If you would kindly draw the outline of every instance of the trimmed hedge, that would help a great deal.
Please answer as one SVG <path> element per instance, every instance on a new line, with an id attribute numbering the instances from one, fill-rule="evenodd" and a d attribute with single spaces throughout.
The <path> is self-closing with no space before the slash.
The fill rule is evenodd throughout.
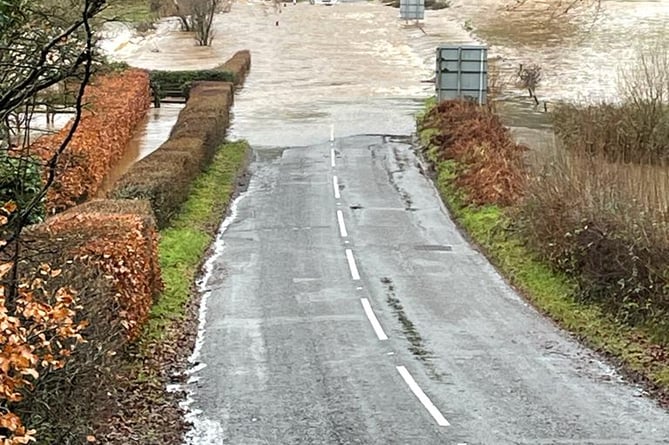
<path id="1" fill-rule="evenodd" d="M 150 80 L 151 84 L 157 93 L 159 97 L 164 97 L 165 91 L 179 91 L 188 96 L 193 83 L 197 81 L 205 81 L 234 82 L 235 78 L 234 73 L 215 69 L 210 70 L 165 71 L 159 70 L 150 71 Z"/>
<path id="2" fill-rule="evenodd" d="M 243 84 L 251 65 L 251 56 L 249 50 L 243 50 L 237 52 L 228 60 L 223 64 L 212 69 L 206 70 L 190 70 L 174 71 L 156 70 L 150 71 L 150 81 L 152 85 L 159 97 L 164 97 L 166 92 L 171 91 L 177 91 L 182 93 L 185 97 L 189 97 L 193 86 L 197 82 L 231 82 L 238 86 Z"/>
<path id="3" fill-rule="evenodd" d="M 29 227 L 24 233 L 22 243 L 21 275 L 26 278 L 42 277 L 45 294 L 50 295 L 63 286 L 70 286 L 76 291 L 78 302 L 75 322 L 84 321 L 88 323 L 83 333 L 84 342 L 77 344 L 62 369 L 53 368 L 41 373 L 22 401 L 12 407 L 25 423 L 38 431 L 39 443 L 54 443 L 63 444 L 86 443 L 93 424 L 115 407 L 110 399 L 117 385 L 115 373 L 122 364 L 121 357 L 127 343 L 136 339 L 146 323 L 150 309 L 162 289 L 157 250 L 157 232 L 150 204 L 145 201 L 94 200 L 66 211 L 51 218 L 45 223 Z M 46 275 L 43 269 L 46 263 L 54 273 Z"/>
<path id="4" fill-rule="evenodd" d="M 97 194 L 104 180 L 117 162 L 121 159 L 131 139 L 135 127 L 145 116 L 150 106 L 149 76 L 144 70 L 131 69 L 120 73 L 113 73 L 98 77 L 87 87 L 84 100 L 91 106 L 84 111 L 79 126 L 70 143 L 59 159 L 56 175 L 56 181 L 47 193 L 47 214 L 59 212 L 89 200 Z M 55 133 L 41 137 L 30 146 L 29 153 L 39 156 L 44 162 L 50 160 L 70 130 L 72 121 L 67 126 Z"/>
<path id="5" fill-rule="evenodd" d="M 242 85 L 251 66 L 251 58 L 250 51 L 246 50 L 242 50 L 235 53 L 231 58 L 218 68 L 219 69 L 229 72 L 233 75 L 233 82 L 237 85 Z"/>
<path id="6" fill-rule="evenodd" d="M 155 214 L 158 227 L 163 228 L 167 226 L 182 204 L 187 199 L 190 184 L 195 178 L 211 161 L 218 147 L 223 143 L 229 120 L 229 110 L 233 102 L 233 84 L 226 82 L 194 82 L 188 102 L 179 115 L 168 140 L 153 153 L 136 164 L 118 180 L 108 195 L 113 198 L 122 199 L 146 199 L 150 201 Z"/>
<path id="7" fill-rule="evenodd" d="M 147 202 L 137 201 L 95 200 L 76 207 L 51 218 L 37 230 L 46 235 L 68 240 L 61 253 L 66 256 L 74 259 L 74 264 L 84 269 L 98 269 L 110 283 L 114 297 L 118 302 L 122 310 L 117 314 L 123 322 L 128 340 L 136 339 L 148 318 L 150 308 L 162 289 L 157 252 L 158 236 L 155 222 L 151 208 Z"/>

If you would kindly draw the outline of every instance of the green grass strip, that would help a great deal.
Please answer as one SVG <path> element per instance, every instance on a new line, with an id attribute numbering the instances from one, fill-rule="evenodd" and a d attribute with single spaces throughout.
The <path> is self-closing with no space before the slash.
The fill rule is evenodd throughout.
<path id="1" fill-rule="evenodd" d="M 150 11 L 149 0 L 110 0 L 103 14 L 106 17 L 113 17 L 125 22 L 134 23 L 151 23 L 156 19 L 156 15 Z"/>
<path id="2" fill-rule="evenodd" d="M 436 184 L 442 198 L 456 221 L 464 231 L 506 278 L 538 309 L 554 320 L 565 329 L 574 333 L 588 345 L 621 361 L 625 368 L 644 377 L 665 391 L 669 389 L 669 360 L 654 358 L 649 333 L 651 329 L 632 328 L 619 322 L 596 306 L 581 303 L 574 299 L 574 283 L 564 274 L 556 271 L 546 264 L 538 260 L 536 256 L 525 244 L 520 234 L 510 229 L 511 222 L 503 210 L 495 206 L 478 207 L 466 205 L 462 191 L 458 190 L 454 182 L 460 167 L 453 161 L 438 161 L 435 156 L 436 150 L 428 146 L 427 155 L 437 168 Z M 422 142 L 428 140 L 429 133 L 420 134 Z M 434 128 L 420 131 L 434 132 Z"/>
<path id="3" fill-rule="evenodd" d="M 192 286 L 200 265 L 208 248 L 213 241 L 216 231 L 235 192 L 237 178 L 244 167 L 251 147 L 245 141 L 226 143 L 220 147 L 209 168 L 199 176 L 192 185 L 189 198 L 171 224 L 160 232 L 159 259 L 165 288 L 157 303 L 152 308 L 145 338 L 151 340 L 163 338 L 170 323 L 184 316 L 186 305 L 191 295 Z"/>

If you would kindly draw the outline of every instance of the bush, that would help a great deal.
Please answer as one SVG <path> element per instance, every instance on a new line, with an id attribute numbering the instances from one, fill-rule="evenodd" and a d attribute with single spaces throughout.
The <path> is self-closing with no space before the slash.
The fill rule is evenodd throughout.
<path id="1" fill-rule="evenodd" d="M 193 82 L 202 81 L 234 82 L 235 77 L 234 73 L 218 69 L 212 70 L 169 71 L 154 70 L 150 72 L 150 81 L 157 93 L 159 97 L 164 97 L 165 93 L 171 91 L 179 91 L 188 98 Z"/>
<path id="2" fill-rule="evenodd" d="M 526 198 L 520 210 L 523 232 L 531 246 L 548 262 L 578 282 L 578 297 L 583 301 L 597 303 L 622 321 L 635 325 L 651 322 L 665 328 L 657 329 L 662 341 L 669 341 L 669 267 L 669 193 L 669 179 L 661 168 L 653 166 L 633 166 L 608 162 L 598 156 L 573 155 L 559 158 L 530 183 Z M 653 184 L 653 189 L 644 189 L 644 185 Z"/>
<path id="3" fill-rule="evenodd" d="M 526 181 L 523 163 L 523 154 L 527 148 L 513 142 L 511 135 L 491 109 L 465 101 L 451 100 L 442 102 L 428 112 L 421 123 L 421 127 L 433 129 L 431 140 L 426 142 L 436 151 L 429 154 L 437 160 L 453 159 L 457 161 L 458 169 L 456 183 L 465 192 L 468 202 L 477 205 L 492 204 L 506 206 L 516 203 L 523 193 Z"/>
<path id="4" fill-rule="evenodd" d="M 96 195 L 104 179 L 124 153 L 137 124 L 145 115 L 150 105 L 150 99 L 148 75 L 144 70 L 129 70 L 119 74 L 111 74 L 100 77 L 86 90 L 85 100 L 89 105 L 72 140 L 58 162 L 55 182 L 47 194 L 47 212 L 52 213 L 61 211 L 92 198 Z M 69 131 L 71 123 L 57 133 L 40 138 L 29 148 L 30 152 L 36 154 L 45 161 L 51 158 Z"/>
<path id="5" fill-rule="evenodd" d="M 556 134 L 565 148 L 576 153 L 603 155 L 611 161 L 624 162 L 649 162 L 659 164 L 669 164 L 669 106 L 640 101 L 621 104 L 609 104 L 605 103 L 581 107 L 569 104 L 557 105 L 552 115 Z"/>
<path id="6" fill-rule="evenodd" d="M 49 219 L 39 230 L 52 236 L 67 239 L 69 243 L 63 253 L 72 256 L 76 263 L 81 263 L 85 267 L 101 271 L 110 282 L 114 295 L 122 310 L 118 313 L 129 340 L 135 340 L 147 320 L 149 311 L 154 300 L 162 289 L 157 252 L 158 235 L 149 203 L 138 201 L 122 202 L 111 200 L 96 200 L 77 207 Z"/>
<path id="7" fill-rule="evenodd" d="M 619 74 L 620 81 L 619 92 L 622 101 L 617 104 L 604 103 L 582 107 L 562 104 L 554 112 L 555 130 L 566 149 L 578 153 L 586 153 L 604 156 L 613 161 L 624 162 L 642 162 L 669 166 L 669 46 L 663 42 L 658 42 L 652 47 L 639 49 L 636 63 L 628 64 Z"/>
<path id="8" fill-rule="evenodd" d="M 40 160 L 32 156 L 24 157 L 14 157 L 10 155 L 5 151 L 0 151 L 0 202 L 4 203 L 11 202 L 15 203 L 19 212 L 28 205 L 31 200 L 39 193 L 42 187 L 42 181 L 41 164 Z M 44 199 L 29 216 L 27 223 L 32 224 L 43 221 L 46 212 L 44 204 Z"/>
<path id="9" fill-rule="evenodd" d="M 114 373 L 119 364 L 119 353 L 126 341 L 125 331 L 117 314 L 121 311 L 118 301 L 108 296 L 113 295 L 108 282 L 101 271 L 70 261 L 71 257 L 65 257 L 60 249 L 66 247 L 68 240 L 55 236 L 50 238 L 29 239 L 25 247 L 30 254 L 30 264 L 23 268 L 24 276 L 39 276 L 38 259 L 52 265 L 53 270 L 61 270 L 61 275 L 46 280 L 46 290 L 48 294 L 65 286 L 76 288 L 78 301 L 81 306 L 77 311 L 75 321 L 89 323 L 81 333 L 86 342 L 77 344 L 61 369 L 53 367 L 41 372 L 33 387 L 25 391 L 23 400 L 10 407 L 29 428 L 36 430 L 37 443 L 52 444 L 84 444 L 93 424 L 109 409 L 108 392 L 114 390 Z M 42 248 L 38 251 L 33 250 L 37 242 Z"/>

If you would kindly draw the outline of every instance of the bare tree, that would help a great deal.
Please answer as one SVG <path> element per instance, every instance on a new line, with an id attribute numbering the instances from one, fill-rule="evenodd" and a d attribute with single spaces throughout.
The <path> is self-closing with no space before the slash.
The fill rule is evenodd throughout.
<path id="1" fill-rule="evenodd" d="M 192 8 L 191 15 L 192 29 L 195 33 L 197 43 L 201 46 L 210 46 L 214 36 L 212 27 L 215 14 L 220 8 L 221 4 L 221 0 L 192 0 Z"/>
<path id="2" fill-rule="evenodd" d="M 179 19 L 181 23 L 181 27 L 183 31 L 191 31 L 195 33 L 195 38 L 199 46 L 210 46 L 214 36 L 213 29 L 213 20 L 216 13 L 223 10 L 223 0 L 172 0 L 173 4 L 174 13 Z M 229 11 L 229 7 L 225 7 L 225 12 Z"/>
<path id="3" fill-rule="evenodd" d="M 525 7 L 535 7 L 543 9 L 554 17 L 568 14 L 573 11 L 579 9 L 591 9 L 593 8 L 598 10 L 601 6 L 601 0 L 555 0 L 541 1 L 541 2 L 534 0 L 511 0 L 507 6 L 507 9 L 512 10 L 521 9 Z"/>
<path id="4" fill-rule="evenodd" d="M 19 239 L 24 228 L 36 220 L 47 192 L 54 182 L 60 156 L 67 148 L 79 124 L 82 115 L 84 90 L 90 79 L 93 66 L 95 44 L 91 21 L 105 6 L 106 0 L 0 0 L 0 160 L 4 175 L 0 192 L 0 256 L 13 264 L 12 273 L 3 281 L 12 294 L 18 284 L 18 267 L 20 256 Z M 33 116 L 45 92 L 66 81 L 75 83 L 73 108 L 74 118 L 68 133 L 59 146 L 53 148 L 48 159 L 38 158 L 30 151 L 30 135 L 34 121 Z M 17 117 L 23 137 L 11 133 L 12 120 L 16 125 Z"/>

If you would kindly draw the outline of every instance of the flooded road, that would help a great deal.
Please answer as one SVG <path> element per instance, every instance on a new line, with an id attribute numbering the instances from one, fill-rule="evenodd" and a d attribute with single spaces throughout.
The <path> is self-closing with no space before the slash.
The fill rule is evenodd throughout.
<path id="1" fill-rule="evenodd" d="M 238 49 L 251 49 L 252 68 L 244 88 L 236 95 L 231 137 L 249 139 L 255 152 L 249 189 L 235 202 L 215 246 L 200 288 L 203 293 L 200 329 L 186 384 L 188 416 L 194 426 L 186 442 L 193 445 L 224 444 L 354 443 L 371 444 L 664 443 L 669 434 L 669 415 L 597 356 L 530 307 L 464 239 L 444 209 L 430 180 L 424 175 L 406 137 L 414 131 L 414 114 L 432 92 L 434 50 L 439 44 L 471 43 L 485 35 L 508 74 L 532 51 L 545 64 L 546 83 L 538 92 L 553 100 L 571 97 L 587 80 L 590 91 L 609 92 L 610 72 L 619 59 L 597 53 L 606 39 L 593 37 L 581 48 L 572 37 L 580 32 L 567 28 L 565 37 L 551 40 L 543 27 L 530 27 L 525 44 L 509 40 L 509 34 L 525 35 L 518 18 L 501 17 L 497 2 L 454 0 L 453 8 L 429 13 L 422 29 L 399 22 L 397 10 L 371 2 L 343 3 L 332 7 L 290 4 L 279 13 L 260 2 L 236 2 L 231 13 L 216 18 L 216 39 L 212 48 L 196 48 L 191 36 L 172 30 L 176 23 L 165 20 L 155 34 L 145 39 L 115 43 L 116 56 L 140 67 L 168 69 L 210 68 L 222 63 Z M 546 115 L 529 112 L 518 91 L 511 88 L 505 114 L 518 129 L 526 125 L 540 142 L 547 127 Z M 586 67 L 577 69 L 577 63 L 586 53 L 593 57 Z M 470 19 L 478 36 L 470 35 L 464 25 Z M 544 43 L 531 33 L 543 33 Z"/>
<path id="2" fill-rule="evenodd" d="M 254 146 L 301 145 L 326 139 L 333 123 L 339 136 L 366 133 L 410 133 L 413 128 L 413 115 L 425 98 L 433 94 L 433 85 L 427 81 L 434 77 L 434 50 L 438 45 L 483 42 L 490 46 L 490 59 L 497 59 L 505 86 L 502 96 L 510 101 L 501 110 L 509 124 L 520 129 L 517 133 L 522 140 L 536 145 L 551 139 L 538 129 L 547 128 L 548 120 L 533 109 L 531 102 L 516 86 L 518 63 L 536 63 L 542 67 L 543 78 L 537 92 L 540 101 L 592 101 L 615 98 L 619 68 L 634 63 L 637 48 L 668 39 L 669 1 L 604 1 L 597 14 L 585 11 L 565 20 L 549 21 L 534 12 L 504 12 L 505 0 L 453 0 L 450 9 L 427 11 L 422 30 L 398 21 L 398 10 L 369 2 L 341 3 L 333 7 L 313 6 L 307 3 L 289 4 L 278 13 L 268 4 L 258 1 L 240 1 L 235 3 L 231 13 L 220 15 L 215 22 L 216 37 L 211 48 L 196 47 L 191 35 L 179 32 L 177 21 L 166 19 L 150 37 L 128 39 L 125 30 L 118 40 L 107 45 L 117 58 L 139 67 L 169 69 L 209 68 L 220 64 L 237 50 L 251 49 L 254 67 L 236 108 L 232 136 L 248 138 Z"/>
<path id="3" fill-rule="evenodd" d="M 410 134 L 414 127 L 414 114 L 433 90 L 432 84 L 421 82 L 433 78 L 433 51 L 443 38 L 471 43 L 469 35 L 457 24 L 437 29 L 430 22 L 425 25 L 427 36 L 416 27 L 406 27 L 397 19 L 398 11 L 375 3 L 338 4 L 334 7 L 313 6 L 305 2 L 285 7 L 279 15 L 261 3 L 237 2 L 230 13 L 218 17 L 216 23 L 217 37 L 212 48 L 194 48 L 192 37 L 181 33 L 162 31 L 170 26 L 164 23 L 160 32 L 141 46 L 125 45 L 118 56 L 139 66 L 148 68 L 181 69 L 217 66 L 239 49 L 251 49 L 252 70 L 244 88 L 237 97 L 232 136 L 247 138 L 255 146 L 299 145 L 328 140 L 332 123 L 337 136 L 368 133 Z"/>

